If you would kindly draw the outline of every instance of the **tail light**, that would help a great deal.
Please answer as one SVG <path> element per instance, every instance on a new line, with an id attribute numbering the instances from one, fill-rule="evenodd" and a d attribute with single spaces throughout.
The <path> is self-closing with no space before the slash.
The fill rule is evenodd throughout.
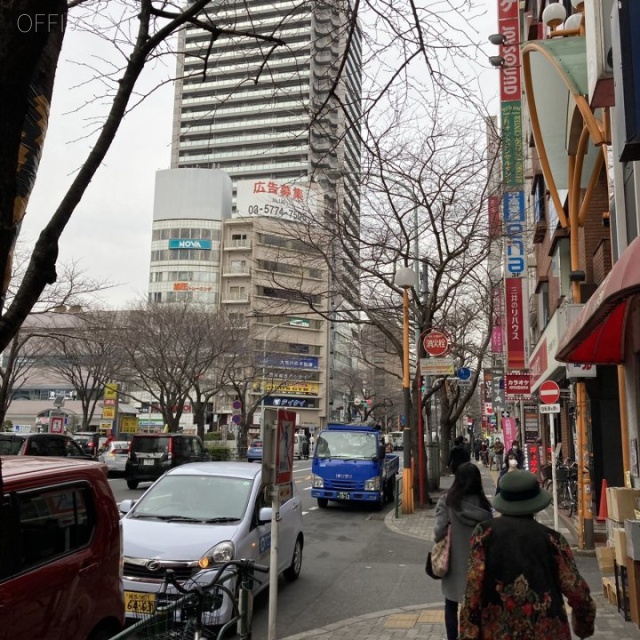
<path id="1" fill-rule="evenodd" d="M 173 449 L 174 440 L 173 438 L 169 438 L 168 454 L 167 455 L 168 461 L 172 461 Z"/>

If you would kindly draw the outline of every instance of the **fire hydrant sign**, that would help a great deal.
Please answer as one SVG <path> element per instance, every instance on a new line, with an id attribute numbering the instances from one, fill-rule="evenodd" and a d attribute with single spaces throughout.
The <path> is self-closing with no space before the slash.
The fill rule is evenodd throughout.
<path id="1" fill-rule="evenodd" d="M 294 449 L 294 439 L 296 415 L 293 411 L 278 410 L 276 448 L 276 485 L 292 483 Z"/>
<path id="2" fill-rule="evenodd" d="M 450 349 L 450 339 L 449 334 L 444 331 L 437 329 L 432 329 L 423 337 L 423 343 L 426 353 L 433 357 L 438 357 L 446 355 Z"/>

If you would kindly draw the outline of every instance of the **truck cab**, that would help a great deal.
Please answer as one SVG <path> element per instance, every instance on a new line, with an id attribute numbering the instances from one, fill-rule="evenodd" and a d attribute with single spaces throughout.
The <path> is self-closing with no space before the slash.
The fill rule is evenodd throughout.
<path id="1" fill-rule="evenodd" d="M 316 498 L 320 508 L 327 508 L 329 500 L 343 502 L 369 502 L 381 508 L 387 500 L 392 500 L 396 476 L 399 470 L 399 458 L 397 454 L 385 454 L 385 449 L 380 430 L 373 426 L 330 423 L 317 437 L 313 454 L 311 495 Z"/>

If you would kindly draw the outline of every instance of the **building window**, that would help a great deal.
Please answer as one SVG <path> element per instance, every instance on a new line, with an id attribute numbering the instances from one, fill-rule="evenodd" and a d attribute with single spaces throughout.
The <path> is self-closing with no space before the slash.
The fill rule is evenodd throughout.
<path id="1" fill-rule="evenodd" d="M 247 273 L 247 266 L 246 260 L 231 260 L 230 265 L 230 269 L 231 273 Z"/>

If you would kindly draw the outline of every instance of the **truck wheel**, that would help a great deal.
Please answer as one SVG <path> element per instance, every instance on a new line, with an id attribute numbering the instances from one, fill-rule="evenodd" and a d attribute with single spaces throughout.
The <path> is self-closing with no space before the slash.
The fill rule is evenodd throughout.
<path id="1" fill-rule="evenodd" d="M 127 484 L 128 488 L 134 490 L 138 488 L 139 482 L 136 480 L 127 480 Z"/>
<path id="2" fill-rule="evenodd" d="M 328 499 L 326 498 L 319 498 L 317 499 L 318 507 L 323 509 L 328 507 Z"/>

